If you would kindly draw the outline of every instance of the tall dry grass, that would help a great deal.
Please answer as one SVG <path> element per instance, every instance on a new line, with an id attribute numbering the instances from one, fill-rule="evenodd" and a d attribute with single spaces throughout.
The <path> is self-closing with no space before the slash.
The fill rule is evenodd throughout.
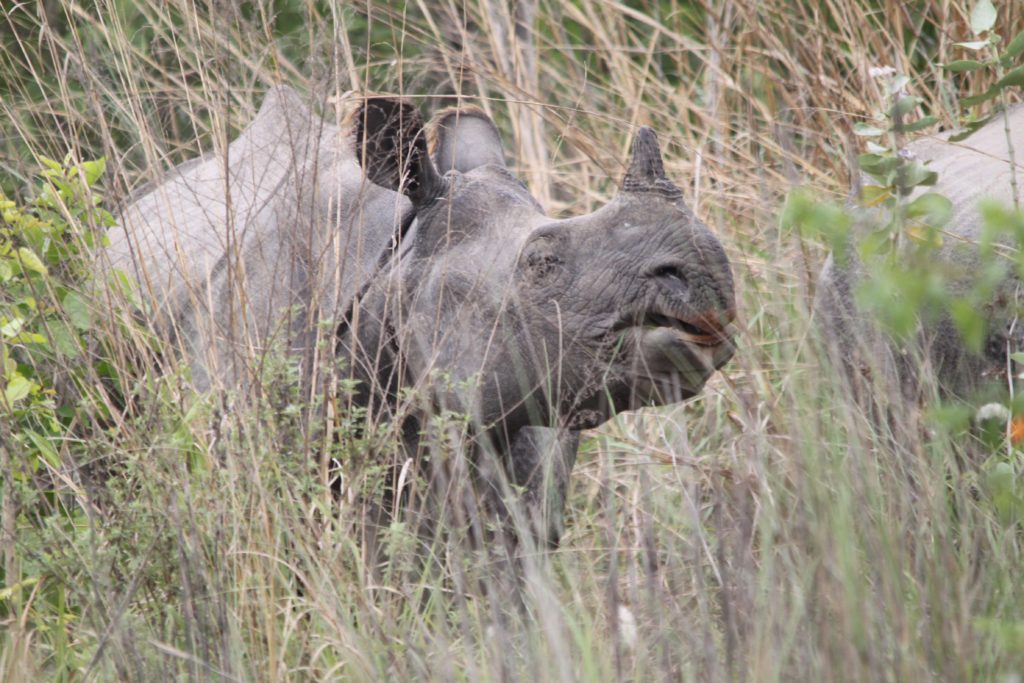
<path id="1" fill-rule="evenodd" d="M 738 283 L 742 324 L 741 352 L 700 398 L 684 406 L 626 416 L 587 436 L 573 479 L 568 532 L 559 549 L 526 562 L 520 599 L 491 581 L 491 558 L 439 540 L 438 561 L 425 569 L 405 528 L 393 526 L 387 539 L 392 562 L 382 578 L 368 573 L 350 521 L 360 512 L 336 504 L 308 466 L 321 447 L 301 438 L 313 428 L 258 407 L 243 415 L 195 400 L 166 366 L 150 365 L 133 410 L 111 404 L 112 423 L 88 431 L 90 443 L 59 446 L 79 474 L 84 451 L 104 481 L 56 472 L 57 498 L 83 514 L 71 525 L 21 518 L 13 536 L 5 536 L 5 586 L 23 585 L 2 599 L 1 680 L 880 680 L 1018 680 L 1024 673 L 1024 613 L 1020 529 L 1000 523 L 977 486 L 978 474 L 962 457 L 967 437 L 932 429 L 914 443 L 893 443 L 845 397 L 837 373 L 816 354 L 810 305 L 822 249 L 778 228 L 776 216 L 785 192 L 801 183 L 835 199 L 846 195 L 853 122 L 875 110 L 882 96 L 869 68 L 890 65 L 913 77 L 909 87 L 948 126 L 960 93 L 986 88 L 991 75 L 950 78 L 937 65 L 964 56 L 952 43 L 969 38 L 966 0 L 630 3 L 607 0 L 492 2 L 353 3 L 67 0 L 4 5 L 0 12 L 0 185 L 10 194 L 28 186 L 41 156 L 108 157 L 107 192 L 113 204 L 175 164 L 224 145 L 254 114 L 265 89 L 290 82 L 332 116 L 331 102 L 350 90 L 401 93 L 432 107 L 467 99 L 498 119 L 519 173 L 552 214 L 587 212 L 607 201 L 622 171 L 631 127 L 650 124 L 662 139 L 669 173 L 728 248 Z M 1024 27 L 1024 7 L 1004 1 L 997 27 L 1006 38 Z M 139 340 L 117 338 L 112 363 L 124 369 L 138 363 Z M 339 451 L 357 457 L 366 444 L 343 430 Z"/>

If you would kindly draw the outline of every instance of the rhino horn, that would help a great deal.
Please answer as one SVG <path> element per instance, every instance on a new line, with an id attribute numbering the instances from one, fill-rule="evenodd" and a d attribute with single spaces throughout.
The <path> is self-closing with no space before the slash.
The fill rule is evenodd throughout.
<path id="1" fill-rule="evenodd" d="M 407 101 L 384 97 L 371 97 L 364 100 L 354 114 L 354 129 L 361 165 L 369 180 L 377 185 L 406 194 L 416 207 L 427 205 L 444 193 L 446 184 L 435 168 L 428 152 L 426 135 L 421 117 L 416 107 Z"/>
<path id="2" fill-rule="evenodd" d="M 621 186 L 621 192 L 625 194 L 657 194 L 671 201 L 682 200 L 682 191 L 667 178 L 656 134 L 650 127 L 642 126 L 637 131 L 632 142 L 630 162 Z"/>

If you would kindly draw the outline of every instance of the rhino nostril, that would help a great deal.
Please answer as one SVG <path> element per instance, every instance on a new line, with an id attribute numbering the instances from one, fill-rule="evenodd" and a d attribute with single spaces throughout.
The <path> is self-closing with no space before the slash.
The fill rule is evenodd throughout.
<path id="1" fill-rule="evenodd" d="M 660 265 L 650 271 L 652 278 L 664 278 L 668 280 L 677 280 L 682 283 L 686 282 L 686 276 L 678 265 L 672 264 Z"/>
<path id="2" fill-rule="evenodd" d="M 665 282 L 673 286 L 684 286 L 688 283 L 686 277 L 680 265 L 676 264 L 665 264 L 653 268 L 650 272 L 651 277 Z"/>

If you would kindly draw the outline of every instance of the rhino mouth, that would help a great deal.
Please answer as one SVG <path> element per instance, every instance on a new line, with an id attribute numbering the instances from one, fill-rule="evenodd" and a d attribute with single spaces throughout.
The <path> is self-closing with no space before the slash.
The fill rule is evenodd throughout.
<path id="1" fill-rule="evenodd" d="M 670 331 L 673 338 L 688 345 L 711 348 L 723 345 L 731 345 L 735 330 L 732 325 L 721 327 L 707 317 L 685 316 L 665 312 L 662 308 L 621 317 L 611 328 L 613 334 L 619 334 L 625 331 L 633 330 L 642 332 L 646 331 L 663 330 Z"/>
<path id="2" fill-rule="evenodd" d="M 631 388 L 628 405 L 632 408 L 644 405 L 670 403 L 695 396 L 714 372 L 726 364 L 735 351 L 733 340 L 735 330 L 732 325 L 719 326 L 707 318 L 669 313 L 663 309 L 656 309 L 622 318 L 615 327 L 621 344 L 621 361 L 625 367 Z"/>
<path id="3" fill-rule="evenodd" d="M 729 335 L 727 331 L 717 329 L 709 325 L 704 321 L 697 322 L 684 318 L 653 311 L 648 311 L 633 322 L 631 326 L 647 329 L 667 328 L 673 331 L 679 339 L 687 343 L 705 347 L 713 347 L 729 341 Z"/>

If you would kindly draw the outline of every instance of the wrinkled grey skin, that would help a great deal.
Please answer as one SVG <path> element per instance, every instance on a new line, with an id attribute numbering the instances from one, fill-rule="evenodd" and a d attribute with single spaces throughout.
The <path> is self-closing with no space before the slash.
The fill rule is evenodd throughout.
<path id="1" fill-rule="evenodd" d="M 1002 116 L 998 116 L 963 142 L 949 142 L 949 133 L 919 140 L 910 145 L 908 150 L 938 173 L 938 184 L 919 190 L 939 193 L 951 199 L 954 209 L 950 222 L 943 228 L 943 245 L 935 252 L 935 267 L 940 270 L 952 295 L 968 292 L 984 267 L 982 221 L 977 202 L 990 197 L 1012 207 L 1008 146 Z M 857 309 L 854 299 L 857 286 L 864 276 L 864 267 L 851 252 L 840 266 L 832 255 L 822 270 L 817 291 L 817 313 L 832 348 L 850 378 L 858 382 L 865 377 L 875 377 L 880 373 L 896 378 L 906 397 L 916 394 L 919 382 L 914 348 L 900 347 L 886 340 L 869 317 Z M 983 312 L 988 325 L 988 340 L 982 355 L 967 352 L 953 323 L 947 318 L 925 328 L 920 339 L 923 361 L 930 366 L 941 390 L 948 395 L 967 397 L 979 389 L 1006 366 L 1007 335 L 1015 327 L 1016 346 L 1020 348 L 1021 325 L 1014 326 L 1017 279 L 1007 276 Z M 1021 159 L 1024 154 L 1024 106 L 1010 110 L 1011 139 L 1017 153 L 1018 183 L 1024 186 Z"/>
<path id="2" fill-rule="evenodd" d="M 256 387 L 265 352 L 281 348 L 299 360 L 303 386 L 312 393 L 326 387 L 321 354 L 342 358 L 349 378 L 360 381 L 356 401 L 384 418 L 396 410 L 400 387 L 427 389 L 434 407 L 470 415 L 479 444 L 498 453 L 512 482 L 524 486 L 528 502 L 541 511 L 540 534 L 557 538 L 566 483 L 575 455 L 577 430 L 597 425 L 619 410 L 693 397 L 733 353 L 730 328 L 735 306 L 730 266 L 720 243 L 684 204 L 679 190 L 665 178 L 655 136 L 648 128 L 637 133 L 630 169 L 617 198 L 591 215 L 552 220 L 507 168 L 495 125 L 475 109 L 443 114 L 430 128 L 435 148 L 428 155 L 425 132 L 413 106 L 379 98 L 367 99 L 342 127 L 315 118 L 293 91 L 280 87 L 269 92 L 257 118 L 224 153 L 188 166 L 127 207 L 107 253 L 111 265 L 135 275 L 159 319 L 184 347 L 197 387 Z M 418 428 L 410 426 L 407 447 L 415 452 Z"/>

